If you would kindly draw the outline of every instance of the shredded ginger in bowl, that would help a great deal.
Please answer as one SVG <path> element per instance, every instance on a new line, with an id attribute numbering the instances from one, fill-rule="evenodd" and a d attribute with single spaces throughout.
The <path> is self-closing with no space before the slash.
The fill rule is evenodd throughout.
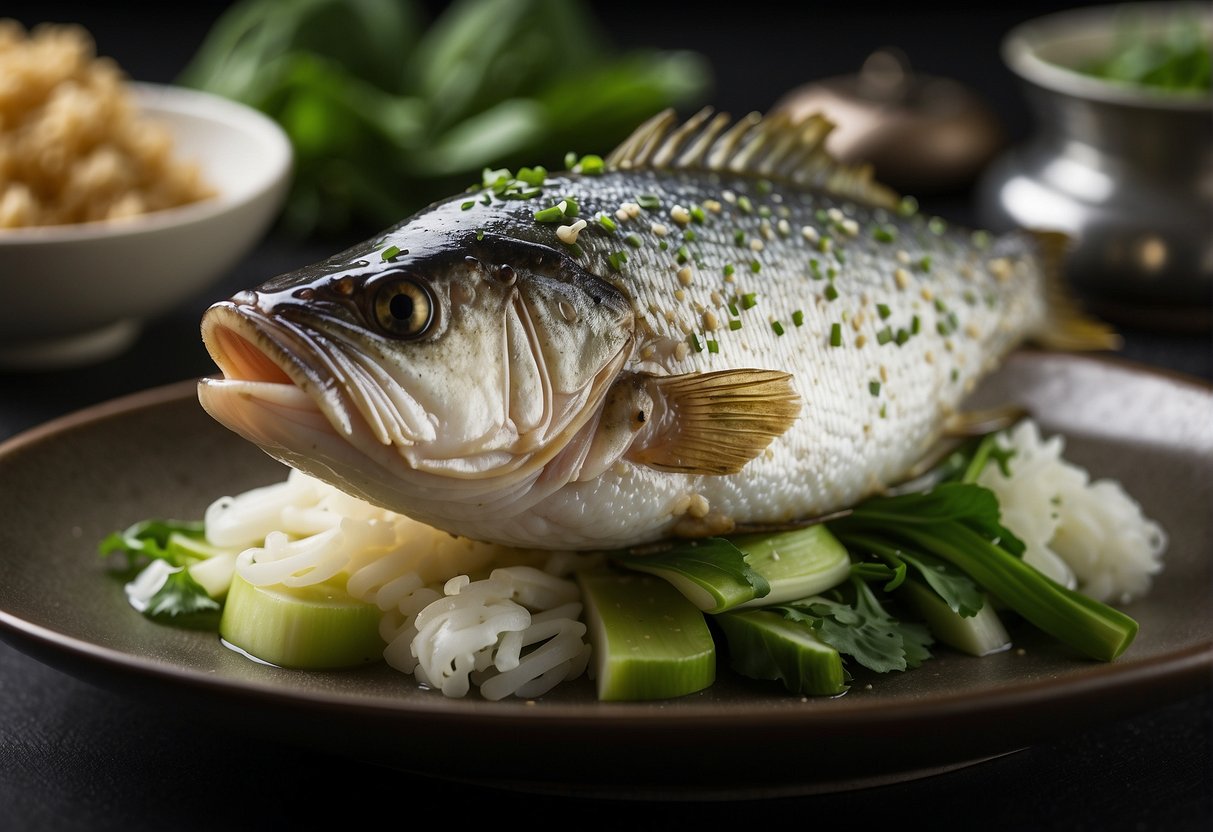
<path id="1" fill-rule="evenodd" d="M 141 117 L 123 71 L 111 59 L 96 56 L 94 43 L 87 30 L 75 25 L 40 24 L 27 32 L 17 21 L 0 19 L 0 229 L 70 224 L 123 218 L 190 203 L 214 195 L 196 165 L 173 158 L 172 138 L 163 126 Z"/>

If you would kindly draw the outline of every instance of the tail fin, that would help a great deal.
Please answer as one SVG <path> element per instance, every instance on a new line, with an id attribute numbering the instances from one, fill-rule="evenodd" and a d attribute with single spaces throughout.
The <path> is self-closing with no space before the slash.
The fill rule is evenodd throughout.
<path id="1" fill-rule="evenodd" d="M 1083 311 L 1067 285 L 1064 276 L 1065 259 L 1072 241 L 1069 236 L 1061 232 L 1032 230 L 1027 232 L 1037 246 L 1044 276 L 1048 317 L 1043 329 L 1031 339 L 1044 348 L 1065 351 L 1113 350 L 1121 348 L 1122 340 L 1111 326 L 1088 315 Z"/>

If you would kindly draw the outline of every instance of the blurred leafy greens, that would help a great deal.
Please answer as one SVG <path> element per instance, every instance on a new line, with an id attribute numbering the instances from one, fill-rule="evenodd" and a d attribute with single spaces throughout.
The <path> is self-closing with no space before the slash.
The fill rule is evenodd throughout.
<path id="1" fill-rule="evenodd" d="M 1152 35 L 1145 26 L 1146 18 L 1138 19 L 1130 13 L 1138 10 L 1126 6 L 1126 13 L 1121 19 L 1115 47 L 1104 56 L 1081 68 L 1085 73 L 1110 81 L 1146 87 L 1169 92 L 1206 92 L 1213 88 L 1211 69 L 1213 51 L 1207 26 L 1202 25 L 1199 11 L 1195 6 L 1190 15 L 1179 15 L 1159 32 Z"/>
<path id="2" fill-rule="evenodd" d="M 430 23 L 417 0 L 242 0 L 220 17 L 180 78 L 180 82 L 249 104 L 276 119 L 288 132 L 296 153 L 293 187 L 282 221 L 294 232 L 340 232 L 361 224 L 378 229 L 399 221 L 433 201 L 459 191 L 479 179 L 482 168 L 542 164 L 557 170 L 567 150 L 607 152 L 641 121 L 665 107 L 700 103 L 712 81 L 707 63 L 696 53 L 647 50 L 615 53 L 584 0 L 456 0 Z"/>

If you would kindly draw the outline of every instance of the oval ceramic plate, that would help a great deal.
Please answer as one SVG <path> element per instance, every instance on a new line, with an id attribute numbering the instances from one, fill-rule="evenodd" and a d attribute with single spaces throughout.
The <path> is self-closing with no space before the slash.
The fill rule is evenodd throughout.
<path id="1" fill-rule="evenodd" d="M 214 498 L 283 479 L 285 469 L 210 419 L 198 406 L 192 383 L 163 388 L 83 411 L 12 439 L 0 447 L 0 500 L 11 518 L 0 526 L 0 633 L 24 651 L 75 675 L 180 707 L 219 709 L 235 730 L 310 745 L 432 775 L 527 788 L 674 797 L 807 793 L 906 778 L 994 756 L 1177 699 L 1206 686 L 1213 659 L 1213 626 L 1210 622 L 1210 499 L 1213 476 L 1213 397 L 1202 383 L 1104 360 L 1022 352 L 976 394 L 979 404 L 1018 402 L 1029 406 L 1046 431 L 1067 436 L 1067 456 L 1099 477 L 1118 478 L 1171 535 L 1165 568 L 1148 597 L 1125 608 L 1142 625 L 1137 640 L 1118 661 L 1106 664 L 1085 660 L 1023 626 L 1012 629 L 1017 649 L 978 660 L 937 647 L 936 657 L 912 672 L 861 676 L 844 697 L 813 699 L 788 694 L 776 683 L 760 683 L 732 675 L 723 656 L 716 685 L 700 694 L 663 702 L 599 703 L 584 677 L 536 701 L 446 698 L 383 666 L 330 674 L 292 671 L 256 664 L 223 647 L 214 635 L 157 626 L 133 612 L 97 557 L 96 545 L 107 533 L 147 517 L 197 518 Z"/>

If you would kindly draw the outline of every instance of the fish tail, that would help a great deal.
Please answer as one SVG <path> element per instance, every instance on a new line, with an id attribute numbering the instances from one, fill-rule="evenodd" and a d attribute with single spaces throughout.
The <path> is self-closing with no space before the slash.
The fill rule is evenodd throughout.
<path id="1" fill-rule="evenodd" d="M 1043 348 L 1064 351 L 1116 350 L 1122 346 L 1122 339 L 1110 325 L 1086 313 L 1081 307 L 1065 279 L 1064 268 L 1067 255 L 1073 239 L 1065 233 L 1054 231 L 1029 230 L 1027 234 L 1036 247 L 1044 277 L 1047 313 L 1043 327 L 1030 339 Z"/>

